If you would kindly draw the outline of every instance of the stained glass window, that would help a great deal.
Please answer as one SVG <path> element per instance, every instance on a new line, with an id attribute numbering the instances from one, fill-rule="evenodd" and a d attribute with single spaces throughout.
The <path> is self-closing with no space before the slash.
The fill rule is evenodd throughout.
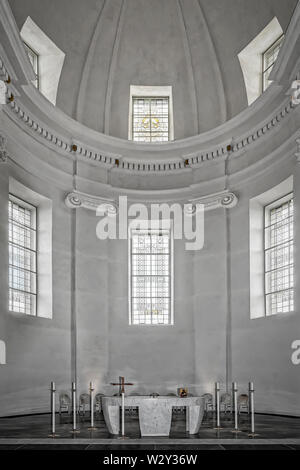
<path id="1" fill-rule="evenodd" d="M 132 111 L 132 140 L 139 142 L 164 142 L 169 140 L 169 97 L 133 97 Z"/>
<path id="2" fill-rule="evenodd" d="M 9 206 L 9 296 L 9 310 L 11 311 L 23 313 L 31 315 L 36 315 L 36 208 L 25 202 L 18 199 L 10 195 Z"/>
<path id="3" fill-rule="evenodd" d="M 33 83 L 35 87 L 39 89 L 39 56 L 28 44 L 24 42 L 25 49 L 29 58 L 31 64 L 35 74 L 36 78 L 32 83 Z"/>
<path id="4" fill-rule="evenodd" d="M 293 200 L 292 195 L 290 195 L 270 205 L 265 208 L 265 286 L 266 308 L 266 315 L 270 315 L 292 311 L 294 308 L 294 300 L 293 296 L 294 292 L 293 263 Z"/>
<path id="5" fill-rule="evenodd" d="M 165 325 L 172 324 L 172 254 L 171 231 L 166 229 L 161 230 L 132 230 L 130 240 L 130 255 L 131 259 L 130 274 L 130 294 L 131 302 L 130 323 L 134 325 Z"/>
<path id="6" fill-rule="evenodd" d="M 277 39 L 263 54 L 263 60 L 262 80 L 263 78 L 262 85 L 262 91 L 265 91 L 267 89 L 271 82 L 269 80 L 269 76 L 271 72 L 276 60 L 279 53 L 280 48 L 282 44 L 284 36 L 283 35 Z"/>

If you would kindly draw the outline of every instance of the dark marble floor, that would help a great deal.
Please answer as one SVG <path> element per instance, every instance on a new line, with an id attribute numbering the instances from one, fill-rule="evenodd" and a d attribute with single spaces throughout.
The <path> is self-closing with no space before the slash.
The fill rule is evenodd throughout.
<path id="1" fill-rule="evenodd" d="M 39 449 L 64 450 L 68 449 L 87 450 L 133 449 L 154 450 L 182 449 L 197 450 L 234 450 L 238 449 L 265 450 L 300 450 L 300 418 L 265 415 L 257 414 L 255 418 L 257 435 L 254 440 L 248 436 L 250 429 L 250 417 L 246 414 L 239 415 L 239 433 L 233 433 L 233 420 L 231 414 L 222 414 L 221 419 L 222 429 L 217 431 L 214 428 L 216 424 L 212 413 L 207 413 L 198 434 L 190 436 L 185 430 L 185 415 L 173 415 L 170 437 L 146 438 L 141 438 L 139 430 L 138 416 L 126 414 L 126 440 L 122 440 L 117 436 L 113 436 L 109 434 L 102 416 L 97 415 L 95 423 L 97 430 L 89 431 L 89 417 L 80 417 L 78 423 L 79 433 L 72 434 L 71 416 L 65 415 L 56 418 L 56 431 L 59 436 L 55 439 L 49 439 L 48 435 L 50 431 L 50 414 L 0 418 L 0 450 L 25 450 Z"/>

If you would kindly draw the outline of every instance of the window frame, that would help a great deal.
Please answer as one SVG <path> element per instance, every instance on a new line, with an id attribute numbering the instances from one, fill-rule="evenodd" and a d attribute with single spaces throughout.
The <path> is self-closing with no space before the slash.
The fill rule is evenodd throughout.
<path id="1" fill-rule="evenodd" d="M 169 142 L 170 138 L 170 101 L 169 96 L 132 96 L 132 113 L 131 117 L 132 123 L 131 121 L 132 133 L 132 141 L 138 143 L 149 144 L 147 143 L 154 144 L 159 144 L 167 142 Z M 150 140 L 148 141 L 143 141 L 135 140 L 134 137 L 135 136 L 134 123 L 135 116 L 136 116 L 134 112 L 134 101 L 137 100 L 141 100 L 149 100 L 150 102 L 150 121 L 151 119 L 151 101 L 157 100 L 161 99 L 162 101 L 164 99 L 168 101 L 168 123 L 167 140 L 155 141 L 152 140 L 153 136 L 150 130 L 149 135 Z M 150 129 L 151 129 L 151 123 L 150 125 Z"/>
<path id="2" fill-rule="evenodd" d="M 35 67 L 31 64 L 33 68 L 34 72 L 36 76 L 36 81 L 35 79 L 36 84 L 37 85 L 35 85 L 38 90 L 40 90 L 40 66 L 39 61 L 40 57 L 38 53 L 25 41 L 23 39 L 23 43 L 28 56 L 28 52 L 31 53 L 32 53 L 36 60 L 36 69 L 35 71 Z"/>
<path id="3" fill-rule="evenodd" d="M 130 85 L 129 100 L 128 128 L 128 139 L 136 144 L 143 145 L 165 145 L 170 142 L 174 141 L 174 126 L 173 105 L 173 101 L 172 86 L 154 86 L 134 85 Z M 168 127 L 168 141 L 154 142 L 143 142 L 133 141 L 133 97 L 138 98 L 169 98 Z"/>
<path id="4" fill-rule="evenodd" d="M 274 48 L 278 44 L 276 43 L 280 43 L 279 52 L 284 38 L 284 34 L 281 34 L 262 54 L 262 80 L 261 84 L 262 88 L 262 93 L 267 90 L 270 84 L 269 83 L 266 87 L 265 84 L 265 75 L 267 71 L 273 68 L 277 58 L 276 58 L 274 62 L 266 68 L 265 67 L 265 60 L 266 54 Z"/>
<path id="5" fill-rule="evenodd" d="M 27 294 L 34 297 L 34 309 L 29 312 L 22 312 L 11 308 L 9 303 L 9 312 L 34 317 L 38 317 L 38 250 L 38 235 L 37 231 L 38 221 L 38 208 L 33 204 L 21 198 L 10 192 L 9 195 L 9 202 L 16 204 L 20 207 L 26 209 L 30 210 L 34 215 L 34 220 L 33 227 L 30 227 L 30 234 L 34 233 L 34 238 L 33 242 L 35 249 L 30 249 L 25 246 L 21 245 L 17 245 L 10 241 L 8 236 L 8 248 L 12 245 L 18 246 L 24 250 L 28 250 L 35 253 L 35 270 L 29 272 L 34 276 L 35 282 L 35 293 L 30 285 L 30 291 L 24 291 L 12 288 L 9 281 L 8 283 L 9 293 L 11 289 L 12 290 Z M 10 224 L 14 224 L 13 219 L 10 219 L 8 212 L 8 229 L 10 229 Z M 12 265 L 9 262 L 9 272 Z M 27 269 L 19 268 L 20 270 L 24 271 Z"/>
<path id="6" fill-rule="evenodd" d="M 173 225 L 172 221 L 163 221 L 163 226 L 159 225 L 159 222 L 153 222 L 148 225 L 148 221 L 144 221 L 146 225 L 138 227 L 129 227 L 128 230 L 128 294 L 129 322 L 129 326 L 138 327 L 163 327 L 174 326 L 174 246 Z M 133 323 L 132 298 L 132 235 L 131 237 L 133 231 L 140 231 L 151 231 L 168 230 L 169 234 L 169 245 L 170 249 L 169 258 L 169 272 L 168 274 L 170 282 L 169 291 L 170 293 L 169 302 L 168 323 Z"/>
<path id="7" fill-rule="evenodd" d="M 295 284 L 294 283 L 294 250 L 293 253 L 292 263 L 289 263 L 278 268 L 274 268 L 274 270 L 279 270 L 286 267 L 293 270 L 293 280 L 292 287 L 289 283 L 289 287 L 281 290 L 281 292 L 289 291 L 293 291 L 293 306 L 288 311 L 282 312 L 275 311 L 277 312 L 272 313 L 272 311 L 268 312 L 267 301 L 267 296 L 274 294 L 279 293 L 280 291 L 274 291 L 267 292 L 267 284 L 266 279 L 267 275 L 271 270 L 267 270 L 266 261 L 266 253 L 271 249 L 275 249 L 281 245 L 285 245 L 294 244 L 294 211 L 293 212 L 292 216 L 288 216 L 288 218 L 292 217 L 293 231 L 293 236 L 286 241 L 281 243 L 270 246 L 270 242 L 267 243 L 266 231 L 274 224 L 270 224 L 270 220 L 269 221 L 267 226 L 267 222 L 266 224 L 267 217 L 270 219 L 270 211 L 280 207 L 288 202 L 293 201 L 293 205 L 294 203 L 294 194 L 292 190 L 286 194 L 277 198 L 263 207 L 263 219 L 264 217 L 263 226 L 263 261 L 264 275 L 263 279 L 264 285 L 264 309 L 265 317 L 272 317 L 275 315 L 286 314 L 294 312 L 295 308 L 294 301 Z M 289 302 L 289 308 L 290 306 L 290 300 Z M 290 222 L 287 222 L 288 225 Z"/>

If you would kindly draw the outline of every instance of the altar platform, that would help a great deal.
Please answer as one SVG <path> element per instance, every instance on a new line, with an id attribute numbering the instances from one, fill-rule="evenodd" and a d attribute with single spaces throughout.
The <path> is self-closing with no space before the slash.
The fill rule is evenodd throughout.
<path id="1" fill-rule="evenodd" d="M 250 424 L 248 415 L 244 414 L 240 415 L 239 426 L 242 432 L 236 434 L 232 434 L 233 422 L 230 414 L 220 416 L 223 429 L 217 432 L 214 428 L 215 422 L 209 412 L 204 418 L 198 433 L 193 435 L 186 432 L 186 424 L 184 415 L 173 416 L 170 437 L 147 437 L 141 438 L 139 427 L 138 416 L 131 416 L 126 414 L 126 435 L 129 439 L 123 440 L 109 434 L 102 415 L 97 415 L 95 422 L 97 428 L 94 432 L 88 429 L 90 424 L 88 416 L 79 420 L 78 426 L 80 430 L 79 434 L 71 434 L 71 417 L 64 415 L 60 420 L 58 416 L 56 430 L 59 437 L 54 439 L 48 438 L 50 427 L 50 414 L 0 418 L 0 451 L 8 449 L 13 450 L 33 449 L 46 450 L 116 450 L 120 449 L 167 450 L 183 449 L 194 450 L 224 450 L 239 449 L 264 450 L 268 449 L 291 450 L 300 450 L 300 418 L 256 414 L 256 431 L 259 435 L 254 439 L 248 437 Z"/>

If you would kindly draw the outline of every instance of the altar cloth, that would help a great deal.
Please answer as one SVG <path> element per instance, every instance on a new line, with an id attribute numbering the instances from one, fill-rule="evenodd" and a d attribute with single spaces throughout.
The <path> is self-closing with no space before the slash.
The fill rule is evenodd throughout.
<path id="1" fill-rule="evenodd" d="M 138 407 L 139 413 L 139 424 L 142 437 L 151 436 L 169 436 L 171 427 L 172 415 L 172 407 L 186 407 L 186 431 L 192 434 L 196 434 L 199 430 L 203 418 L 204 408 L 204 398 L 200 397 L 187 397 L 183 398 L 170 396 L 160 396 L 156 397 L 142 396 L 129 396 L 125 398 L 125 407 Z M 120 416 L 121 396 L 110 397 L 106 396 L 102 398 L 102 406 L 104 418 L 109 432 L 112 434 L 119 434 L 120 430 Z"/>

